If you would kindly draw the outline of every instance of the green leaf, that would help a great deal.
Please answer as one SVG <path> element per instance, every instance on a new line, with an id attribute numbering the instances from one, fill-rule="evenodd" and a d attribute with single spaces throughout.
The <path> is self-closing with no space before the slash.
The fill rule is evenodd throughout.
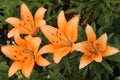
<path id="1" fill-rule="evenodd" d="M 63 62 L 65 66 L 65 67 L 70 75 L 72 73 L 71 70 L 69 62 L 67 55 L 63 60 Z"/>
<path id="2" fill-rule="evenodd" d="M 79 26 L 78 31 L 78 42 L 85 40 L 86 40 L 86 34 L 84 30 L 81 26 Z"/>
<path id="3" fill-rule="evenodd" d="M 82 72 L 80 80 L 85 80 L 86 77 L 88 72 L 88 68 L 87 66 L 84 70 L 83 68 L 83 72 Z"/>
<path id="4" fill-rule="evenodd" d="M 109 34 L 108 35 L 108 39 L 110 39 L 114 34 L 114 32 L 113 32 Z"/>
<path id="5" fill-rule="evenodd" d="M 9 68 L 6 62 L 1 62 L 0 65 L 0 80 L 8 80 L 8 68 Z"/>
<path id="6" fill-rule="evenodd" d="M 90 65 L 89 70 L 90 68 L 91 77 L 92 75 L 93 80 L 97 80 L 95 79 L 100 80 L 101 80 L 101 76 L 104 70 L 103 70 L 99 64 L 100 63 L 94 62 L 93 61 Z"/>
<path id="7" fill-rule="evenodd" d="M 109 73 L 113 73 L 113 70 L 107 61 L 103 60 L 101 63 L 101 64 Z"/>
<path id="8" fill-rule="evenodd" d="M 114 79 L 115 80 L 120 80 L 120 76 L 119 76 Z"/>
<path id="9" fill-rule="evenodd" d="M 112 55 L 112 56 L 105 57 L 105 59 L 112 61 L 119 62 L 120 64 L 120 54 L 118 52 L 116 55 Z"/>
<path id="10" fill-rule="evenodd" d="M 98 17 L 97 23 L 105 28 L 109 28 L 113 21 L 113 15 L 112 11 L 107 10 L 107 11 L 104 12 L 99 16 Z M 109 13 L 109 14 L 108 15 L 108 13 Z"/>

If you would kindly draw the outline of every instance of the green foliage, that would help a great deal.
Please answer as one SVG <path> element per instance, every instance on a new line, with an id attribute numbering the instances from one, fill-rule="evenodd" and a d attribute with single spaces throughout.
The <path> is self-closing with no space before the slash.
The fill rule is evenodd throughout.
<path id="1" fill-rule="evenodd" d="M 8 39 L 6 36 L 8 31 L 10 30 L 12 26 L 7 24 L 5 21 L 5 19 L 12 16 L 20 18 L 20 7 L 21 3 L 26 3 L 27 5 L 30 9 L 33 15 L 34 15 L 35 11 L 41 6 L 46 7 L 47 11 L 45 15 L 45 19 L 47 23 L 56 27 L 57 25 L 57 16 L 60 11 L 63 10 L 65 11 L 65 14 L 68 20 L 72 17 L 77 14 L 80 14 L 79 29 L 79 33 L 77 42 L 83 41 L 86 40 L 85 28 L 86 24 L 90 24 L 93 28 L 97 35 L 98 38 L 101 34 L 106 33 L 108 34 L 108 44 L 113 46 L 119 49 L 120 51 L 120 0 L 0 0 L 0 46 L 7 44 L 7 41 L 12 41 L 12 39 Z M 79 69 L 79 62 L 82 55 L 82 53 L 75 51 L 70 54 L 64 57 L 60 63 L 59 64 L 55 64 L 52 60 L 52 55 L 48 54 L 46 58 L 52 63 L 49 66 L 45 67 L 40 67 L 36 64 L 35 67 L 29 79 L 25 78 L 20 71 L 10 78 L 8 78 L 8 71 L 10 64 L 11 66 L 11 61 L 9 60 L 0 52 L 0 80 L 120 80 L 120 53 L 119 53 L 115 55 L 103 58 L 103 60 L 101 63 L 93 62 L 86 67 L 80 70 Z M 39 36 L 42 38 L 43 42 L 41 45 L 42 46 L 49 43 L 49 42 L 40 31 Z M 114 70 L 117 69 L 117 71 Z"/>

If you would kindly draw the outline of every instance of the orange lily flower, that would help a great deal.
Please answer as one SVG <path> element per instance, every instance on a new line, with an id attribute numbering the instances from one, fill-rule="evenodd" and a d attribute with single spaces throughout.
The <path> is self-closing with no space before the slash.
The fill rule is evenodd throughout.
<path id="1" fill-rule="evenodd" d="M 14 60 L 14 61 L 11 66 L 8 72 L 8 76 L 10 77 L 19 70 L 21 70 L 25 77 L 29 78 L 30 75 L 34 66 L 35 62 L 40 66 L 46 66 L 50 64 L 47 60 L 42 57 L 41 55 L 37 56 L 38 52 L 38 49 L 41 42 L 41 39 L 38 37 L 36 37 L 32 38 L 31 35 L 25 37 L 25 40 L 20 38 L 19 34 L 17 33 L 15 34 L 14 35 L 15 42 L 19 45 L 11 45 L 3 46 L 2 45 L 1 50 L 3 53 L 4 54 L 11 59 Z"/>
<path id="2" fill-rule="evenodd" d="M 30 11 L 27 6 L 23 3 L 24 4 L 22 4 L 20 9 L 21 19 L 16 18 L 14 17 L 10 17 L 5 20 L 7 23 L 11 24 L 14 28 L 10 30 L 7 36 L 8 36 L 8 38 L 15 36 L 14 35 L 15 30 L 16 32 L 16 28 L 18 30 L 19 34 L 31 34 L 33 36 L 37 36 L 38 31 L 41 25 L 42 26 L 46 24 L 46 22 L 43 18 L 46 11 L 46 9 L 42 7 L 39 8 L 36 12 L 34 17 L 35 21 L 34 23 L 33 17 Z"/>
<path id="3" fill-rule="evenodd" d="M 65 56 L 70 52 L 74 50 L 75 46 L 74 47 L 74 43 L 77 39 L 78 35 L 78 26 L 79 16 L 75 16 L 70 20 L 67 22 L 65 16 L 64 11 L 61 11 L 58 16 L 58 29 L 54 27 L 49 25 L 44 25 L 46 26 L 41 27 L 41 30 L 46 37 L 52 44 L 49 44 L 44 46 L 40 49 L 39 54 L 49 53 L 53 53 L 53 59 L 55 63 L 59 63 L 61 59 Z"/>
<path id="4" fill-rule="evenodd" d="M 87 25 L 86 29 L 87 41 L 84 41 L 76 44 L 77 48 L 75 49 L 78 51 L 80 51 L 84 53 L 80 60 L 80 62 L 79 69 L 80 69 L 86 66 L 92 62 L 92 61 L 101 62 L 102 61 L 102 57 L 104 57 L 112 55 L 117 53 L 118 51 L 119 53 L 119 50 L 115 48 L 108 45 L 107 44 L 107 34 L 105 33 L 102 35 L 96 40 L 96 35 L 91 26 L 89 25 Z"/>

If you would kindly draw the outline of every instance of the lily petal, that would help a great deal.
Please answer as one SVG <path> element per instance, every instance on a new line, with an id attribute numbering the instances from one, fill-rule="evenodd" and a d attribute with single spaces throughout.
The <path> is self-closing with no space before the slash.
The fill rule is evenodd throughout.
<path id="1" fill-rule="evenodd" d="M 61 46 L 58 46 L 53 44 L 49 44 L 44 46 L 39 50 L 38 55 L 40 55 L 46 53 L 53 53 L 57 50 L 61 48 Z"/>
<path id="2" fill-rule="evenodd" d="M 102 60 L 102 54 L 99 52 L 95 54 L 92 54 L 92 59 L 96 61 L 97 62 L 101 62 Z"/>
<path id="3" fill-rule="evenodd" d="M 8 32 L 7 37 L 9 38 L 13 37 L 16 31 L 16 29 L 14 28 L 12 29 Z"/>
<path id="4" fill-rule="evenodd" d="M 64 56 L 66 56 L 70 51 L 71 53 L 71 47 L 65 47 L 61 48 L 54 52 L 53 57 L 53 59 L 55 63 L 59 63 Z"/>
<path id="5" fill-rule="evenodd" d="M 46 59 L 44 58 L 40 55 L 36 57 L 36 63 L 40 66 L 47 66 L 51 63 Z"/>
<path id="6" fill-rule="evenodd" d="M 71 20 L 70 19 L 65 27 L 66 28 L 65 31 L 66 29 L 65 33 L 70 41 L 75 42 L 77 40 L 78 36 L 78 28 L 79 16 L 74 16 Z"/>
<path id="7" fill-rule="evenodd" d="M 9 38 L 13 37 L 16 31 L 18 31 L 19 34 L 30 34 L 30 32 L 26 29 L 23 27 L 16 27 L 18 28 L 14 28 L 9 31 L 7 35 L 8 39 Z"/>
<path id="8" fill-rule="evenodd" d="M 21 15 L 21 18 L 24 22 L 28 22 L 32 25 L 30 26 L 28 27 L 34 28 L 34 23 L 32 15 L 30 11 L 27 6 L 23 3 L 22 3 L 20 11 Z"/>
<path id="9" fill-rule="evenodd" d="M 9 78 L 10 77 L 17 72 L 17 71 L 22 69 L 22 62 L 18 61 L 14 61 L 9 69 L 8 74 Z"/>
<path id="10" fill-rule="evenodd" d="M 93 42 L 96 40 L 96 35 L 92 28 L 89 24 L 87 24 L 86 31 L 88 41 Z"/>
<path id="11" fill-rule="evenodd" d="M 82 42 L 76 43 L 76 48 L 77 46 L 76 50 L 82 52 L 86 54 L 84 55 L 91 55 L 93 53 L 90 52 L 91 48 L 92 50 L 91 45 L 89 41 L 84 41 Z"/>
<path id="12" fill-rule="evenodd" d="M 119 52 L 120 51 L 116 48 L 109 46 L 107 46 L 105 51 L 102 52 L 102 56 L 105 56 L 103 57 L 113 55 Z"/>
<path id="13" fill-rule="evenodd" d="M 105 32 L 99 39 L 95 41 L 94 46 L 100 51 L 104 51 L 106 49 L 107 41 L 107 34 Z"/>
<path id="14" fill-rule="evenodd" d="M 8 46 L 3 46 L 2 45 L 1 50 L 3 53 L 4 54 L 8 57 L 13 60 L 22 60 L 24 57 L 29 56 L 23 52 L 24 50 L 22 47 L 13 45 L 6 45 Z"/>
<path id="15" fill-rule="evenodd" d="M 41 27 L 41 30 L 48 40 L 52 43 L 56 45 L 68 45 L 68 40 L 62 31 L 54 27 L 48 25 L 44 25 L 46 26 Z"/>
<path id="16" fill-rule="evenodd" d="M 24 65 L 22 69 L 22 73 L 23 73 L 25 77 L 29 78 L 29 76 L 30 76 L 33 69 L 35 62 L 34 64 L 34 59 L 32 58 L 33 59 L 29 59 L 29 61 L 27 61 Z"/>
<path id="17" fill-rule="evenodd" d="M 26 45 L 26 42 L 23 38 L 22 40 L 18 32 L 16 31 L 14 35 L 14 39 L 16 43 L 20 46 L 24 47 L 25 49 Z"/>
<path id="18" fill-rule="evenodd" d="M 18 27 L 20 22 L 20 19 L 14 17 L 10 17 L 8 18 L 4 21 L 10 24 L 15 27 Z"/>
<path id="19" fill-rule="evenodd" d="M 35 24 L 37 28 L 38 26 L 41 26 L 41 24 L 43 25 L 43 23 L 44 23 L 44 26 L 46 23 L 43 22 L 42 24 L 41 20 L 43 20 L 44 15 L 47 9 L 44 8 L 44 7 L 41 7 L 38 9 L 35 14 Z M 40 23 L 41 23 L 41 24 Z"/>
<path id="20" fill-rule="evenodd" d="M 58 16 L 58 21 L 57 19 L 58 23 L 57 21 L 59 29 L 64 32 L 65 32 L 65 28 L 67 23 L 67 21 L 65 17 L 64 11 L 61 11 Z"/>
<path id="21" fill-rule="evenodd" d="M 93 61 L 91 56 L 85 55 L 83 55 L 80 60 L 79 69 L 81 69 L 88 65 L 89 64 Z"/>
<path id="22" fill-rule="evenodd" d="M 37 55 L 38 54 L 38 50 L 41 42 L 41 38 L 37 37 L 33 37 L 33 39 L 31 35 L 29 35 L 24 38 L 27 40 L 27 44 L 26 44 L 29 49 L 34 51 L 34 55 Z"/>

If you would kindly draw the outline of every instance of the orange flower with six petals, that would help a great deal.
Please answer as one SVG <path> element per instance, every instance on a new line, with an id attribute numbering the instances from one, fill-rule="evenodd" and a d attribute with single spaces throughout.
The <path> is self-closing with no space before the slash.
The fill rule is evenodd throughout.
<path id="1" fill-rule="evenodd" d="M 19 45 L 11 45 L 3 46 L 2 45 L 1 50 L 3 53 L 4 54 L 11 59 L 14 60 L 14 61 L 11 66 L 9 70 L 8 75 L 10 77 L 19 70 L 21 70 L 24 75 L 24 76 L 28 78 L 30 75 L 34 66 L 35 62 L 40 66 L 46 66 L 50 64 L 47 60 L 42 57 L 41 55 L 37 56 L 40 43 L 41 43 L 41 39 L 38 37 L 36 37 L 32 38 L 31 35 L 26 36 L 25 39 L 25 40 L 20 38 L 19 34 L 18 33 L 14 34 L 14 36 L 15 42 Z"/>
<path id="2" fill-rule="evenodd" d="M 119 53 L 119 50 L 113 47 L 109 46 L 107 46 L 107 34 L 105 33 L 102 35 L 96 40 L 96 35 L 91 26 L 89 25 L 87 25 L 86 29 L 87 41 L 84 41 L 76 44 L 77 48 L 75 49 L 78 51 L 80 51 L 84 53 L 80 60 L 80 62 L 79 69 L 80 69 L 86 66 L 92 62 L 93 60 L 97 62 L 101 62 L 102 61 L 102 57 L 109 56 L 117 53 L 118 51 Z"/>
<path id="3" fill-rule="evenodd" d="M 42 26 L 46 24 L 46 22 L 43 18 L 46 11 L 46 9 L 42 7 L 39 8 L 36 12 L 34 18 L 35 16 L 35 20 L 34 22 L 33 17 L 27 6 L 23 3 L 24 4 L 22 4 L 20 9 L 21 19 L 16 18 L 14 17 L 10 17 L 5 20 L 6 22 L 11 24 L 14 28 L 9 31 L 7 36 L 9 37 L 7 38 L 13 37 L 16 30 L 17 29 L 20 35 L 21 34 L 31 34 L 33 36 L 37 36 L 38 31 L 41 25 Z"/>
<path id="4" fill-rule="evenodd" d="M 61 59 L 65 56 L 70 52 L 74 50 L 75 46 L 74 47 L 74 43 L 77 39 L 78 35 L 78 26 L 79 16 L 74 16 L 70 21 L 69 19 L 68 23 L 65 17 L 64 11 L 61 11 L 58 16 L 58 27 L 59 29 L 56 28 L 48 25 L 46 25 L 42 27 L 41 26 L 41 30 L 46 37 L 52 44 L 49 44 L 44 46 L 40 49 L 39 54 L 41 55 L 45 53 L 53 53 L 53 59 L 55 63 L 59 63 Z"/>

